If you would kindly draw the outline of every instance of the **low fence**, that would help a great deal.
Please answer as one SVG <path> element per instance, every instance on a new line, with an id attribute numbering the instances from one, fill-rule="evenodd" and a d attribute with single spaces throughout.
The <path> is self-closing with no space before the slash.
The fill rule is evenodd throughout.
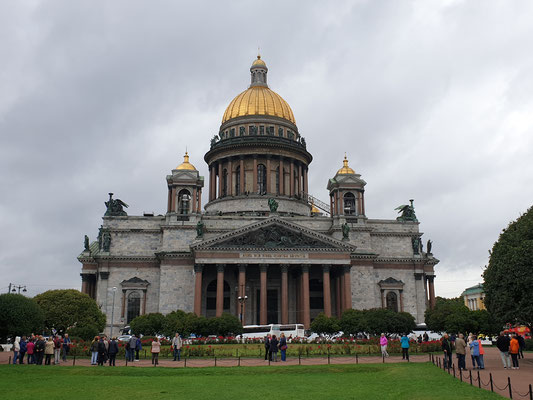
<path id="1" fill-rule="evenodd" d="M 533 400 L 533 393 L 532 384 L 529 384 L 528 392 L 525 393 L 521 393 L 513 388 L 512 382 L 510 377 L 507 378 L 507 384 L 502 387 L 497 386 L 493 378 L 492 373 L 489 373 L 489 377 L 488 381 L 484 382 L 481 377 L 480 370 L 477 370 L 477 374 L 472 375 L 472 370 L 468 370 L 458 369 L 457 372 L 455 366 L 453 363 L 451 369 L 449 365 L 445 365 L 444 361 L 440 357 L 436 357 L 431 353 L 430 358 L 431 362 L 436 366 L 442 369 L 455 378 L 459 379 L 463 382 L 469 382 L 473 387 L 475 383 L 479 388 L 483 388 L 494 392 L 496 388 L 501 394 L 506 393 L 510 399 L 513 399 L 513 395 L 519 396 L 516 398 L 527 398 Z"/>

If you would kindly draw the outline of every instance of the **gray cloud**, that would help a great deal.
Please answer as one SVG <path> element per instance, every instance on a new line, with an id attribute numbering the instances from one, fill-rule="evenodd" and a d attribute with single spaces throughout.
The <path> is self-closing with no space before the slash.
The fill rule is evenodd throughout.
<path id="1" fill-rule="evenodd" d="M 109 190 L 131 205 L 129 214 L 166 211 L 165 175 L 181 161 L 186 145 L 193 163 L 204 176 L 208 174 L 202 158 L 230 100 L 248 85 L 248 69 L 259 45 L 269 68 L 269 85 L 290 103 L 314 159 L 310 169 L 310 192 L 327 200 L 326 183 L 340 166 L 345 151 L 353 168 L 367 181 L 366 204 L 369 218 L 395 218 L 394 207 L 414 198 L 424 237 L 434 239 L 434 254 L 442 260 L 437 269 L 436 294 L 453 296 L 480 280 L 481 267 L 488 262 L 488 252 L 503 227 L 532 205 L 533 191 L 533 125 L 532 68 L 533 8 L 529 2 L 367 2 L 227 2 L 196 3 L 124 1 L 106 2 L 3 2 L 0 6 L 0 52 L 4 61 L 0 71 L 0 186 L 0 269 L 3 288 L 10 282 L 28 284 L 31 294 L 55 287 L 80 287 L 78 256 L 85 233 L 95 238 Z"/>

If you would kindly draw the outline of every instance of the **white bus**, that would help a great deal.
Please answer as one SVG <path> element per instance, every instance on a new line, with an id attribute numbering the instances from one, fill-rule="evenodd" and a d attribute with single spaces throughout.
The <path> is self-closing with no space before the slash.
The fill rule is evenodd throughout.
<path id="1" fill-rule="evenodd" d="M 304 337 L 304 328 L 303 324 L 269 324 L 267 325 L 248 325 L 243 327 L 243 332 L 240 336 L 240 340 L 251 339 L 262 339 L 268 335 L 275 335 L 279 338 L 282 332 L 284 333 L 287 339 L 299 337 L 302 338 Z"/>

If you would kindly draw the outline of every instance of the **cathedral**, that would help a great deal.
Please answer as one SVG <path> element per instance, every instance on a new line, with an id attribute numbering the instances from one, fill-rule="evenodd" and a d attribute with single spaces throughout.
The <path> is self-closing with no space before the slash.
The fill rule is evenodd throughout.
<path id="1" fill-rule="evenodd" d="M 250 67 L 251 82 L 248 88 L 233 99 L 224 112 L 218 134 L 211 139 L 210 150 L 203 156 L 210 172 L 207 179 L 200 175 L 185 152 L 184 161 L 167 175 L 167 209 L 165 215 L 146 214 L 139 216 L 126 215 L 127 204 L 109 194 L 97 241 L 90 243 L 86 236 L 84 251 L 80 254 L 82 291 L 95 299 L 107 317 L 107 330 L 121 328 L 138 315 L 159 312 L 165 314 L 178 309 L 209 317 L 219 316 L 225 312 L 238 316 L 243 324 L 302 323 L 307 328 L 319 313 L 340 317 L 344 310 L 381 308 L 412 313 L 418 325 L 424 323 L 424 310 L 435 305 L 434 282 L 434 267 L 439 261 L 431 254 L 431 240 L 424 250 L 413 203 L 398 207 L 399 215 L 395 220 L 371 219 L 365 212 L 365 181 L 350 166 L 346 156 L 330 180 L 324 183 L 329 193 L 329 202 L 324 202 L 308 193 L 308 172 L 313 158 L 298 128 L 290 105 L 267 85 L 268 68 L 259 55 Z M 206 203 L 202 209 L 202 194 L 207 186 Z"/>

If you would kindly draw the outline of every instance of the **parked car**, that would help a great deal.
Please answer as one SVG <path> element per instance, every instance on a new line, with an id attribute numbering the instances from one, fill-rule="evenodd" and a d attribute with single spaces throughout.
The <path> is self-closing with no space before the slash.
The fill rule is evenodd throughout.
<path id="1" fill-rule="evenodd" d="M 118 341 L 121 342 L 127 342 L 131 339 L 132 335 L 122 335 L 118 337 Z"/>

